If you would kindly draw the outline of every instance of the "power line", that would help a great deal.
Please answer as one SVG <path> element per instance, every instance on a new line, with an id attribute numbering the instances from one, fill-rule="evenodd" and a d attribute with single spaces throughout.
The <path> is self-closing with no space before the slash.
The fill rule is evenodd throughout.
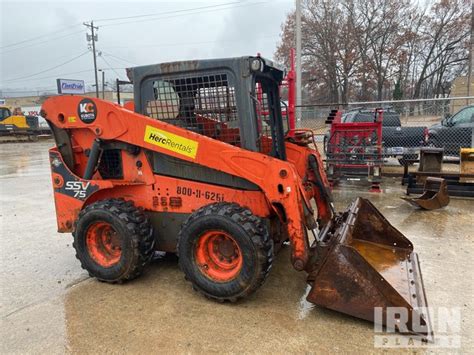
<path id="1" fill-rule="evenodd" d="M 115 21 L 125 19 L 131 19 L 164 15 L 176 13 L 177 14 L 186 15 L 200 13 L 210 11 L 198 11 L 196 10 L 215 9 L 214 11 L 229 9 L 236 7 L 252 6 L 264 3 L 265 2 L 253 3 L 242 3 L 238 1 L 236 2 L 232 2 L 221 4 L 198 7 L 157 13 L 123 17 L 111 18 L 97 19 L 96 21 L 106 22 L 107 21 Z M 15 47 L 21 44 L 33 41 L 63 32 L 82 24 L 76 23 L 69 26 L 61 28 L 52 32 L 48 32 L 44 34 L 24 40 L 13 43 L 0 47 L 0 49 Z M 15 48 L 1 53 L 0 54 L 9 53 L 18 49 L 28 48 L 28 47 L 49 42 L 55 39 L 59 39 L 83 32 L 84 31 L 79 31 L 53 38 L 52 39 L 27 46 L 23 46 L 19 48 Z M 128 21 L 126 22 L 117 23 L 102 25 L 105 26 L 110 26 L 136 22 L 137 21 Z M 177 17 L 181 15 L 176 16 L 158 17 L 150 20 L 165 18 Z M 240 6 L 229 7 L 229 5 L 234 5 L 236 4 L 240 4 Z"/>
<path id="2" fill-rule="evenodd" d="M 87 51 L 86 51 L 74 57 L 67 61 L 50 68 L 44 70 L 36 73 L 21 77 L 14 78 L 10 79 L 2 80 L 5 82 L 14 81 L 32 77 L 33 76 L 39 75 L 46 72 L 53 70 L 57 68 L 65 65 L 83 56 L 89 52 Z"/>
<path id="3" fill-rule="evenodd" d="M 232 39 L 234 40 L 213 41 L 191 42 L 172 43 L 162 44 L 148 44 L 144 45 L 126 46 L 113 46 L 107 48 L 148 48 L 157 47 L 178 46 L 193 45 L 212 44 L 221 43 L 223 44 L 243 41 L 247 41 L 247 39 Z M 102 54 L 120 61 L 128 63 L 136 66 L 140 65 L 135 63 L 107 52 L 101 49 Z M 274 39 L 281 38 L 277 35 L 268 35 L 266 36 L 262 36 L 259 38 L 276 38 Z M 124 68 L 117 68 L 120 69 L 126 69 Z"/>
<path id="4" fill-rule="evenodd" d="M 170 47 L 175 46 L 194 45 L 209 44 L 226 43 L 231 43 L 235 42 L 248 41 L 248 39 L 231 39 L 229 40 L 212 41 L 190 42 L 171 43 L 155 44 L 136 45 L 126 46 L 117 46 L 105 47 L 108 48 L 142 48 L 163 47 Z M 262 36 L 259 38 L 276 38 L 274 39 L 281 38 L 277 35 L 269 35 L 267 36 Z"/>
<path id="5" fill-rule="evenodd" d="M 110 53 L 106 52 L 102 50 L 102 53 L 106 55 L 107 56 L 114 58 L 117 60 L 117 59 L 123 62 L 125 62 L 136 66 L 139 65 L 135 63 L 130 61 L 117 56 Z"/>
<path id="6" fill-rule="evenodd" d="M 54 37 L 48 40 L 31 44 L 24 46 L 11 49 L 10 49 L 6 51 L 0 52 L 0 55 L 9 53 L 26 48 L 28 48 L 42 44 L 47 43 L 60 39 L 72 36 L 73 35 L 80 33 L 84 33 L 84 30 L 80 30 L 82 31 L 78 31 L 61 36 L 57 37 Z"/>
<path id="7" fill-rule="evenodd" d="M 113 46 L 107 48 L 132 48 L 143 47 L 147 48 L 156 47 L 177 46 L 192 45 L 211 44 L 222 43 L 228 43 L 244 41 L 248 39 L 232 39 L 234 40 L 213 41 L 191 42 L 178 43 L 156 44 L 141 45 L 131 46 Z M 120 61 L 128 63 L 138 67 L 138 64 L 112 54 L 101 49 L 102 54 Z M 278 35 L 266 35 L 259 38 L 276 38 L 274 39 L 280 38 Z M 117 68 L 120 69 L 126 69 L 124 68 Z"/>
<path id="8" fill-rule="evenodd" d="M 266 2 L 246 3 L 238 2 L 232 2 L 221 4 L 204 6 L 200 7 L 177 10 L 157 13 L 123 17 L 98 19 L 97 21 L 105 22 L 110 21 L 115 21 L 125 19 L 134 19 L 148 17 L 159 16 L 149 20 L 141 21 L 144 22 L 189 15 L 208 12 L 220 11 L 240 7 L 255 6 Z M 57 34 L 78 26 L 81 24 L 76 22 L 75 24 L 65 27 L 63 27 L 53 32 L 48 32 L 42 35 L 34 37 L 21 41 L 13 43 L 0 47 L 0 49 L 15 47 L 21 44 L 37 40 L 46 37 Z M 50 42 L 54 40 L 68 37 L 82 32 L 84 31 L 78 31 L 61 36 L 54 37 L 48 40 L 9 50 L 0 53 L 1 54 L 6 54 L 18 50 Z M 106 24 L 101 27 L 111 26 L 138 22 L 136 21 L 127 21 L 118 23 Z M 178 14 L 173 16 L 161 16 L 168 14 Z M 241 4 L 236 6 L 231 6 L 229 5 Z"/>
<path id="9" fill-rule="evenodd" d="M 52 34 L 56 34 L 63 31 L 77 26 L 81 24 L 79 23 L 71 25 L 70 25 L 66 27 L 63 27 L 53 32 L 49 32 L 45 34 L 28 39 L 0 47 L 0 49 L 16 46 L 20 44 L 21 44 L 32 41 L 48 36 Z"/>
<path id="10" fill-rule="evenodd" d="M 71 75 L 84 73 L 89 72 L 93 72 L 93 69 L 86 69 L 88 70 L 84 70 L 72 72 L 58 74 L 36 78 L 32 78 L 19 80 L 16 80 L 16 82 L 32 81 L 45 80 L 43 79 L 58 78 L 63 77 Z M 112 67 L 114 68 L 109 68 L 112 69 L 119 70 L 126 69 L 126 67 Z"/>
<path id="11" fill-rule="evenodd" d="M 240 7 L 253 6 L 265 3 L 266 2 L 249 3 L 231 2 L 223 4 L 205 6 L 187 9 L 177 10 L 165 12 L 150 14 L 114 18 L 100 19 L 95 21 L 111 21 L 123 19 L 129 19 L 147 17 L 175 13 L 181 13 L 173 16 L 158 17 L 140 22 L 153 21 L 160 19 L 189 15 L 206 12 L 218 11 Z M 60 36 L 53 37 L 49 40 L 43 41 L 1 52 L 0 55 L 9 53 L 26 48 L 50 42 L 84 32 L 82 30 Z M 0 47 L 2 49 L 16 46 L 20 44 L 29 42 L 61 32 L 79 25 L 80 24 L 74 24 L 71 26 L 65 27 L 53 32 L 51 32 L 12 44 Z M 110 26 L 137 22 L 135 21 L 128 21 L 126 22 L 114 23 L 102 26 Z M 228 5 L 241 4 L 237 6 L 230 6 Z M 195 11 L 198 10 L 204 10 L 205 11 Z M 171 44 L 163 46 L 171 46 Z M 124 61 L 134 64 L 126 60 Z M 211 43 L 209 42 L 201 42 L 204 43 Z"/>
<path id="12" fill-rule="evenodd" d="M 112 68 L 108 61 L 102 56 L 100 58 L 105 62 L 109 69 L 111 69 L 117 76 L 117 78 L 120 78 L 121 77 L 116 70 Z"/>
<path id="13" fill-rule="evenodd" d="M 165 12 L 161 12 L 149 14 L 137 15 L 133 16 L 121 17 L 111 18 L 97 19 L 94 21 L 99 22 L 112 21 L 130 19 L 137 18 L 150 17 L 160 15 L 165 15 L 174 13 L 178 13 L 191 11 L 196 10 L 211 8 L 226 6 L 241 3 L 238 1 L 236 2 L 227 3 L 216 5 L 212 5 L 193 8 L 169 11 Z"/>
<path id="14" fill-rule="evenodd" d="M 233 2 L 222 4 L 205 6 L 201 7 L 164 12 L 152 14 L 132 16 L 117 18 L 100 19 L 95 21 L 114 21 L 122 19 L 130 19 L 175 13 L 179 15 L 153 18 L 149 20 L 142 21 L 140 22 L 150 21 L 154 21 L 158 19 L 175 17 L 207 12 L 219 11 L 233 8 L 242 7 L 253 6 L 265 3 L 265 2 L 248 3 Z M 67 64 L 81 57 L 87 53 L 87 51 L 65 62 L 31 75 L 4 80 L 4 82 L 31 80 L 41 80 L 41 78 L 31 79 L 29 78 L 52 70 Z M 72 27 L 75 27 L 79 24 L 74 24 L 74 25 L 51 32 L 12 44 L 1 47 L 0 48 L 6 48 L 15 46 L 42 38 L 50 35 L 54 32 L 56 34 Z M 8 53 L 20 49 L 52 41 L 52 40 L 71 36 L 78 33 L 82 33 L 84 31 L 78 31 L 57 37 L 53 37 L 52 39 L 34 44 L 17 48 L 0 53 L 1 54 Z M 137 64 L 109 53 L 107 53 L 107 56 L 135 65 Z M 218 43 L 224 41 L 207 41 L 203 42 L 187 43 L 190 44 L 199 44 Z M 145 46 L 148 47 L 152 47 L 184 45 L 187 44 L 173 44 L 168 44 Z M 128 22 L 114 23 L 102 26 L 110 26 L 136 22 L 137 21 L 126 21 Z M 95 47 L 95 37 L 93 33 L 92 38 L 92 47 Z M 93 27 L 93 24 L 84 24 L 89 27 Z M 238 6 L 230 6 L 228 5 L 241 4 Z M 97 78 L 97 72 L 95 69 L 95 75 Z M 95 57 L 95 48 L 93 48 L 94 55 Z M 107 61 L 103 58 L 106 63 L 110 66 Z"/>
<path id="15" fill-rule="evenodd" d="M 229 6 L 224 8 L 212 9 L 207 10 L 190 12 L 176 15 L 168 16 L 157 17 L 149 19 L 141 20 L 128 21 L 116 23 L 101 25 L 101 27 L 106 27 L 127 24 L 139 22 L 141 23 L 148 22 L 158 20 L 178 17 L 202 13 L 214 12 L 219 11 L 236 8 L 243 7 L 253 6 L 263 4 L 268 2 L 263 1 L 265 2 L 251 3 L 245 3 L 238 6 Z M 213 5 L 216 6 L 218 5 Z"/>
<path id="16" fill-rule="evenodd" d="M 84 70 L 73 72 L 66 73 L 62 74 L 59 74 L 48 76 L 36 78 L 31 78 L 19 80 L 14 80 L 17 82 L 30 81 L 34 81 L 47 79 L 52 78 L 57 78 L 62 76 L 76 74 L 88 72 L 92 72 L 94 70 L 90 69 L 87 69 L 89 70 Z"/>

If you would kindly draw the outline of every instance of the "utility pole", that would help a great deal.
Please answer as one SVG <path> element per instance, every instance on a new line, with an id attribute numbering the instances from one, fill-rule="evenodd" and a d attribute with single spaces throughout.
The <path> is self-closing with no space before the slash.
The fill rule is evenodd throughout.
<path id="1" fill-rule="evenodd" d="M 98 70 L 102 72 L 102 99 L 105 99 L 105 84 L 106 86 L 105 81 L 105 70 L 101 69 Z"/>
<path id="2" fill-rule="evenodd" d="M 94 30 L 98 30 L 98 27 L 97 27 L 93 25 L 93 21 L 91 21 L 90 24 L 85 22 L 84 25 L 85 26 L 91 30 L 91 35 L 87 34 L 87 39 L 88 41 L 92 41 L 92 47 L 93 57 L 94 67 L 95 81 L 96 93 L 96 97 L 99 98 L 99 91 L 98 80 L 97 67 L 96 54 L 95 43 L 98 39 L 97 33 L 96 35 L 94 31 Z"/>
<path id="3" fill-rule="evenodd" d="M 117 77 L 116 82 L 117 98 L 117 102 L 120 106 L 121 105 L 120 94 L 120 81 Z"/>
<path id="4" fill-rule="evenodd" d="M 470 40 L 469 53 L 469 57 L 467 81 L 467 97 L 471 96 L 471 85 L 473 66 L 474 57 L 473 59 L 474 36 L 474 12 L 473 14 L 471 10 L 471 33 Z M 470 100 L 468 98 L 466 103 L 468 105 L 470 104 Z M 474 3 L 472 6 L 472 10 L 474 10 Z"/>
<path id="5" fill-rule="evenodd" d="M 296 121 L 297 121 L 296 125 L 299 129 L 301 126 L 301 119 L 302 119 L 301 115 L 302 93 L 302 85 L 301 80 L 302 76 L 301 69 L 301 0 L 296 0 L 296 96 Z"/>

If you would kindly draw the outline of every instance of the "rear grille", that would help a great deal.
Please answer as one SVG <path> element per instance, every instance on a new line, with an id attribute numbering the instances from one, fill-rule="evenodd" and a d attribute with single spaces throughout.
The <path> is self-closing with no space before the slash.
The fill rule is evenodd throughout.
<path id="1" fill-rule="evenodd" d="M 108 149 L 103 151 L 98 170 L 103 179 L 122 179 L 123 177 L 122 159 L 121 154 L 121 149 Z"/>

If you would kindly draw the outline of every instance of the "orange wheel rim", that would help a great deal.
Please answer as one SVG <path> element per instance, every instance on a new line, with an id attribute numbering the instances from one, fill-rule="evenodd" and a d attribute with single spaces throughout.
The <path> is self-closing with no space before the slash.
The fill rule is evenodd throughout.
<path id="1" fill-rule="evenodd" d="M 86 245 L 90 256 L 96 263 L 103 267 L 111 267 L 118 263 L 121 257 L 122 252 L 120 238 L 118 234 L 110 224 L 106 222 L 95 222 L 89 226 L 86 236 Z"/>
<path id="2" fill-rule="evenodd" d="M 210 279 L 220 282 L 226 282 L 236 278 L 242 268 L 243 260 L 242 254 L 240 248 L 233 238 L 228 233 L 217 230 L 204 232 L 199 238 L 195 247 L 195 259 L 201 272 Z"/>

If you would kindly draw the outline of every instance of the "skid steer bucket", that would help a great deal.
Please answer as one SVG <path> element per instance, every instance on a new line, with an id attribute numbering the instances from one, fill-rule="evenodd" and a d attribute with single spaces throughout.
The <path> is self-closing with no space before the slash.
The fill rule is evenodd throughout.
<path id="1" fill-rule="evenodd" d="M 351 205 L 347 211 L 333 220 L 332 225 L 324 229 L 318 239 L 312 246 L 316 261 L 307 281 L 313 286 L 307 298 L 311 303 L 387 326 L 387 307 L 397 307 L 405 309 L 406 324 L 397 324 L 396 330 L 403 333 L 414 333 L 431 339 L 432 332 L 428 313 L 426 309 L 427 305 L 417 254 L 413 252 L 412 243 L 390 224 L 376 208 L 367 200 L 358 197 Z M 374 317 L 374 307 L 381 307 L 381 317 Z"/>
<path id="2" fill-rule="evenodd" d="M 428 177 L 425 182 L 423 194 L 419 198 L 401 197 L 401 198 L 416 207 L 419 207 L 423 209 L 430 210 L 436 209 L 444 207 L 449 203 L 450 199 L 448 193 L 447 184 L 445 180 L 441 178 L 432 177 Z"/>

